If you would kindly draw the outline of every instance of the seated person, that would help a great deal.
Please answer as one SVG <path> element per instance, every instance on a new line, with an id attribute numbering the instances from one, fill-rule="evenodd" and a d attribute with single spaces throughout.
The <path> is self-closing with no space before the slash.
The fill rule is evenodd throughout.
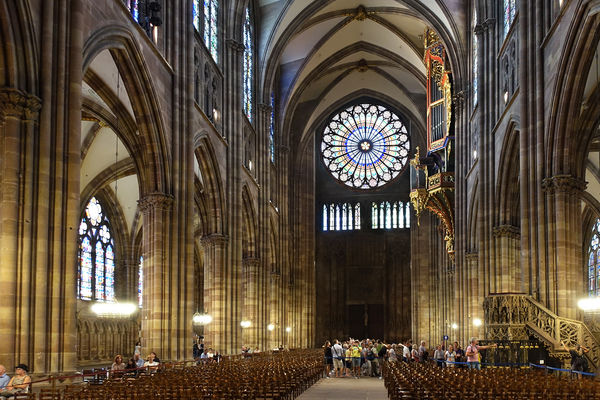
<path id="1" fill-rule="evenodd" d="M 158 369 L 159 363 L 158 358 L 154 352 L 152 352 L 148 354 L 147 360 L 144 364 L 144 367 L 147 367 L 149 372 L 153 373 L 157 371 Z"/>
<path id="2" fill-rule="evenodd" d="M 119 377 L 123 375 L 123 373 L 117 371 L 122 371 L 126 369 L 126 365 L 123 361 L 123 357 L 119 354 L 115 356 L 113 364 L 111 366 L 110 375 L 114 377 Z"/>
<path id="3" fill-rule="evenodd" d="M 29 390 L 29 385 L 31 382 L 31 378 L 27 375 L 28 371 L 28 367 L 24 364 L 18 364 L 15 368 L 16 375 L 12 378 L 10 380 L 6 387 L 0 392 L 0 398 L 4 399 L 12 397 L 18 393 L 27 393 Z"/>
<path id="4" fill-rule="evenodd" d="M 144 365 L 144 360 L 139 356 L 141 355 L 136 353 L 133 358 L 134 362 L 135 362 L 136 368 L 142 368 Z"/>
<path id="5" fill-rule="evenodd" d="M 137 368 L 136 362 L 135 362 L 134 358 L 130 358 L 128 361 L 128 363 L 126 365 L 126 371 L 125 376 L 129 377 L 130 378 L 135 377 L 137 372 L 136 370 Z"/>
<path id="6" fill-rule="evenodd" d="M 0 389 L 4 389 L 7 385 L 9 382 L 11 378 L 6 374 L 6 367 L 5 369 L 4 365 L 0 365 Z"/>

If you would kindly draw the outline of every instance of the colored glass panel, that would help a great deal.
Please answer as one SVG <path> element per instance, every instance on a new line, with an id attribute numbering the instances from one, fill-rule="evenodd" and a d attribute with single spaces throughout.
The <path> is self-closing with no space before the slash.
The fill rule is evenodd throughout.
<path id="1" fill-rule="evenodd" d="M 87 205 L 79 227 L 78 278 L 78 297 L 83 300 L 114 301 L 114 276 L 115 266 L 114 245 L 109 223 L 98 200 L 93 196 Z"/>
<path id="2" fill-rule="evenodd" d="M 253 108 L 253 84 L 252 86 L 253 78 L 253 32 L 249 8 L 246 8 L 243 30 L 243 43 L 245 48 L 243 58 L 243 105 L 244 111 L 249 121 L 252 122 Z"/>
<path id="3" fill-rule="evenodd" d="M 129 0 L 129 10 L 132 16 L 135 21 L 139 22 L 139 1 L 137 0 Z"/>
<path id="4" fill-rule="evenodd" d="M 361 229 L 361 221 L 360 208 L 360 204 L 358 203 L 356 203 L 354 207 L 355 208 L 354 217 L 354 229 Z"/>
<path id="5" fill-rule="evenodd" d="M 80 245 L 80 252 L 79 263 L 80 267 L 79 280 L 79 297 L 83 300 L 91 300 L 92 296 L 92 248 L 88 237 L 84 237 Z"/>
<path id="6" fill-rule="evenodd" d="M 143 306 L 143 280 L 144 276 L 143 269 L 143 257 L 140 257 L 138 273 L 138 304 L 140 308 Z"/>
<path id="7" fill-rule="evenodd" d="M 600 225 L 600 219 L 598 219 L 592 230 L 592 238 L 591 238 L 588 250 L 588 268 L 589 296 L 595 296 L 600 295 L 600 231 L 599 233 Z"/>
<path id="8" fill-rule="evenodd" d="M 192 5 L 193 3 L 192 15 L 193 13 L 193 24 L 196 31 L 201 32 L 201 28 L 200 9 L 200 0 L 193 0 Z"/>
<path id="9" fill-rule="evenodd" d="M 473 21 L 472 44 L 472 68 L 473 66 L 472 77 L 473 101 L 474 106 L 478 105 L 477 104 L 478 88 L 479 75 L 478 42 L 478 38 L 475 32 L 475 27 L 477 23 L 477 12 L 474 8 L 473 17 Z"/>
<path id="10" fill-rule="evenodd" d="M 506 37 L 515 18 L 516 14 L 516 0 L 504 0 L 504 5 L 503 9 L 504 13 L 504 37 Z"/>
<path id="11" fill-rule="evenodd" d="M 324 130 L 321 143 L 321 150 L 322 158 L 326 167 L 334 178 L 351 187 L 361 189 L 370 189 L 382 186 L 396 178 L 406 165 L 410 148 L 410 144 L 407 129 L 397 115 L 383 106 L 362 103 L 350 106 L 333 116 Z"/>
<path id="12" fill-rule="evenodd" d="M 196 29 L 200 32 L 202 28 L 203 28 L 203 38 L 205 45 L 215 62 L 218 62 L 218 0 L 203 0 L 203 26 L 200 26 L 199 1 L 195 0 L 199 4 L 197 5 L 198 11 L 198 21 L 196 27 L 196 20 L 195 23 Z"/>
<path id="13" fill-rule="evenodd" d="M 275 129 L 275 98 L 273 92 L 271 95 L 271 109 L 270 122 L 269 143 L 270 159 L 272 163 L 274 163 L 275 153 L 274 143 Z"/>

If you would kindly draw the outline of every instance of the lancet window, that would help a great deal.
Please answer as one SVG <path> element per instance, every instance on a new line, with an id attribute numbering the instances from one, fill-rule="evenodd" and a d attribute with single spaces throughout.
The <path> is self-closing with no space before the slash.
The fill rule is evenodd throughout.
<path id="1" fill-rule="evenodd" d="M 104 302 L 111 302 L 115 301 L 114 282 L 115 262 L 114 243 L 109 220 L 106 216 L 100 203 L 96 198 L 92 197 L 87 205 L 79 226 L 78 271 L 78 298 L 82 300 L 94 300 Z"/>

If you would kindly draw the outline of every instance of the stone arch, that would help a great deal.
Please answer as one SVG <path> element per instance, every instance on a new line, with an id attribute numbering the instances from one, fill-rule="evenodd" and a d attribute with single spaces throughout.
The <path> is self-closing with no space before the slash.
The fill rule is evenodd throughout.
<path id="1" fill-rule="evenodd" d="M 111 24 L 97 30 L 88 37 L 83 48 L 83 69 L 84 73 L 98 54 L 104 50 L 109 50 L 122 79 L 133 109 L 140 135 L 141 144 L 138 151 L 145 167 L 139 174 L 141 193 L 147 193 L 157 192 L 164 193 L 170 193 L 171 189 L 170 174 L 170 153 L 166 142 L 165 127 L 160 111 L 161 107 L 153 85 L 152 80 L 142 53 L 133 35 L 126 26 Z"/>
<path id="2" fill-rule="evenodd" d="M 261 99 L 263 103 L 268 104 L 270 94 L 276 85 L 275 79 L 280 59 L 287 44 L 301 27 L 304 22 L 321 8 L 329 2 L 313 2 L 308 6 L 285 28 L 284 33 L 277 38 L 273 38 L 277 29 L 277 24 L 273 28 L 261 55 L 257 73 L 261 83 L 260 87 L 264 88 Z M 466 57 L 461 57 L 466 47 L 462 41 L 459 27 L 452 18 L 448 18 L 450 27 L 445 24 L 439 16 L 422 1 L 418 0 L 404 0 L 404 5 L 415 11 L 427 25 L 431 26 L 439 35 L 447 51 L 454 76 L 453 80 L 458 85 L 462 84 L 463 78 L 468 76 Z M 447 17 L 449 13 L 448 9 L 443 5 L 438 3 L 443 9 Z M 294 2 L 290 0 L 285 7 L 291 7 Z M 277 41 L 271 45 L 272 40 Z M 461 90 L 458 86 L 456 89 Z"/>
<path id="3" fill-rule="evenodd" d="M 194 144 L 195 152 L 204 182 L 202 187 L 203 207 L 207 224 L 206 232 L 210 234 L 213 233 L 224 233 L 225 219 L 223 212 L 225 205 L 224 201 L 225 197 L 219 167 L 214 149 L 207 134 L 197 136 Z"/>
<path id="4" fill-rule="evenodd" d="M 0 5 L 0 86 L 20 89 L 32 94 L 37 93 L 38 89 L 36 85 L 39 57 L 35 37 L 36 37 L 28 1 L 6 1 Z"/>
<path id="5" fill-rule="evenodd" d="M 510 225 L 516 227 L 520 227 L 520 146 L 518 125 L 513 119 L 508 125 L 501 151 L 499 162 L 499 168 L 497 182 L 497 189 L 499 204 L 497 209 L 495 218 L 498 225 Z"/>
<path id="6" fill-rule="evenodd" d="M 581 127 L 590 114 L 589 110 L 582 113 L 584 105 L 584 92 L 586 80 L 581 77 L 587 77 L 595 51 L 600 40 L 600 1 L 596 0 L 581 4 L 577 7 L 574 17 L 564 44 L 564 48 L 559 64 L 556 83 L 553 92 L 550 114 L 548 143 L 547 148 L 546 170 L 549 176 L 568 174 L 583 179 L 585 171 L 585 160 L 588 146 L 592 136 L 592 130 L 583 131 Z M 599 110 L 595 110 L 594 119 L 599 119 Z"/>

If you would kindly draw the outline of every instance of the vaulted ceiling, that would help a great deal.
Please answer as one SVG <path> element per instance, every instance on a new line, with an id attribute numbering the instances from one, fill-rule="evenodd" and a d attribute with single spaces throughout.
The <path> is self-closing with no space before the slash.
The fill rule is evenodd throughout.
<path id="1" fill-rule="evenodd" d="M 295 128 L 291 134 L 297 137 L 291 141 L 300 141 L 310 135 L 311 128 L 323 114 L 341 100 L 362 92 L 393 100 L 403 106 L 403 110 L 411 119 L 424 125 L 425 113 L 426 70 L 423 61 L 423 35 L 427 27 L 432 28 L 455 47 L 457 40 L 456 19 L 463 22 L 462 13 L 451 13 L 446 3 L 455 8 L 462 9 L 461 1 L 333 0 L 316 1 L 294 0 L 260 0 L 262 24 L 259 43 L 263 78 L 267 88 L 276 80 L 274 71 L 278 71 L 278 84 L 273 85 L 278 92 L 279 114 L 283 120 L 290 121 L 295 111 L 301 108 L 310 115 L 302 129 Z M 289 131 L 284 122 L 283 132 Z"/>

